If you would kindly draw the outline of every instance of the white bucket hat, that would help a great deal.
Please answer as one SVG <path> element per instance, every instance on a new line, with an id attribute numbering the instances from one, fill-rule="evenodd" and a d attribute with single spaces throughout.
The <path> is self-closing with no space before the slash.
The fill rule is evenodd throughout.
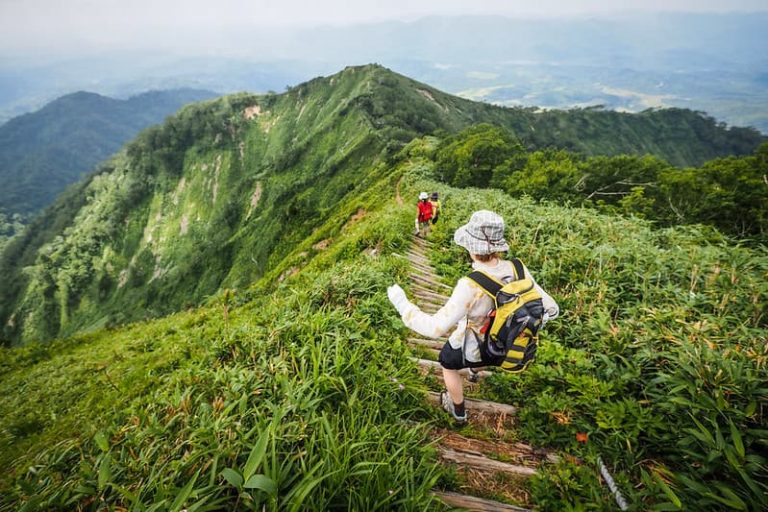
<path id="1" fill-rule="evenodd" d="M 419 199 L 422 200 L 428 199 L 428 194 L 425 192 L 421 192 L 419 195 Z"/>
<path id="2" fill-rule="evenodd" d="M 457 229 L 454 235 L 454 242 L 458 245 L 468 250 L 471 254 L 484 255 L 508 251 L 509 247 L 507 243 L 504 239 L 504 232 L 505 228 L 504 221 L 500 216 L 493 212 L 484 210 L 473 213 L 468 223 Z"/>

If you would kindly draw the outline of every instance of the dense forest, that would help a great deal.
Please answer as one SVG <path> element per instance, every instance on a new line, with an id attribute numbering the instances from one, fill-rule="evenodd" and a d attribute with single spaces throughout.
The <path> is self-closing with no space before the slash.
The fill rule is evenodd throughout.
<path id="1" fill-rule="evenodd" d="M 720 158 L 709 161 L 698 167 L 676 168 L 659 157 L 628 155 L 590 157 L 560 149 L 527 151 L 511 133 L 490 125 L 477 125 L 443 140 L 434 155 L 440 178 L 451 185 L 461 187 L 490 187 L 502 189 L 514 196 L 529 196 L 537 200 L 595 207 L 605 212 L 634 215 L 651 220 L 662 226 L 706 224 L 736 238 L 764 244 L 768 239 L 768 143 L 764 143 L 749 156 Z"/>
<path id="2" fill-rule="evenodd" d="M 439 463 L 431 435 L 435 428 L 450 434 L 455 427 L 425 402 L 440 383 L 420 374 L 405 341 L 408 333 L 386 297 L 386 287 L 398 281 L 413 295 L 407 259 L 418 192 L 440 191 L 442 214 L 429 237 L 429 260 L 447 287 L 470 271 L 466 253 L 452 242 L 454 231 L 478 209 L 496 210 L 506 220 L 510 254 L 522 258 L 563 311 L 543 332 L 536 363 L 521 375 L 494 373 L 468 394 L 517 406 L 516 422 L 503 435 L 558 454 L 526 481 L 500 481 L 524 489 L 516 503 L 544 510 L 616 510 L 595 466 L 604 459 L 634 510 L 764 510 L 768 505 L 766 399 L 768 260 L 764 244 L 765 194 L 754 182 L 765 170 L 765 146 L 752 145 L 746 153 L 678 167 L 666 162 L 670 155 L 577 153 L 569 144 L 540 146 L 510 128 L 520 112 L 457 100 L 373 65 L 312 81 L 280 95 L 237 95 L 187 107 L 161 126 L 146 130 L 115 157 L 70 189 L 2 252 L 4 342 L 15 346 L 0 351 L 0 465 L 0 510 L 445 510 L 431 491 L 465 489 L 472 481 Z M 715 201 L 735 216 L 729 224 L 713 218 L 702 204 Z M 495 440 L 498 431 L 471 424 L 462 433 Z M 614 139 L 617 127 L 586 140 L 598 145 Z"/>

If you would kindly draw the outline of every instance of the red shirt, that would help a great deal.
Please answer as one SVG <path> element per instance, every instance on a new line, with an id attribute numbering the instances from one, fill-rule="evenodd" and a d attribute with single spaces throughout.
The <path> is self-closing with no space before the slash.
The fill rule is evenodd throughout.
<path id="1" fill-rule="evenodd" d="M 431 202 L 430 203 L 428 200 L 418 201 L 417 207 L 418 205 L 418 222 L 425 222 L 429 221 L 432 217 L 433 210 Z"/>

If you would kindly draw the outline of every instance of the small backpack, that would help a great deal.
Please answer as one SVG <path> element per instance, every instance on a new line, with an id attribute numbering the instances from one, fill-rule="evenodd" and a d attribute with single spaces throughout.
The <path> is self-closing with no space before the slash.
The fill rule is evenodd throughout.
<path id="1" fill-rule="evenodd" d="M 480 331 L 485 335 L 480 351 L 485 351 L 488 359 L 507 371 L 518 372 L 525 370 L 535 358 L 538 340 L 538 333 L 541 326 L 544 313 L 542 296 L 534 285 L 533 281 L 525 276 L 523 263 L 517 258 L 511 260 L 514 268 L 515 279 L 505 284 L 481 271 L 472 272 L 468 277 L 482 288 L 494 301 L 494 308 L 489 314 L 489 321 Z"/>

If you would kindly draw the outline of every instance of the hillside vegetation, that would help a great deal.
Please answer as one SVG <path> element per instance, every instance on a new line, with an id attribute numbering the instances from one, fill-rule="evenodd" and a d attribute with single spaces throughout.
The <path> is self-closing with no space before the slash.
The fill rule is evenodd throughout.
<path id="1" fill-rule="evenodd" d="M 280 95 L 235 95 L 187 107 L 162 125 L 146 130 L 118 155 L 68 191 L 0 254 L 0 277 L 4 284 L 0 307 L 4 344 L 50 339 L 170 313 L 201 302 L 223 288 L 241 288 L 273 270 L 294 247 L 334 215 L 340 203 L 362 193 L 391 172 L 392 157 L 412 138 L 429 132 L 445 136 L 480 122 L 493 123 L 511 132 L 525 149 L 565 148 L 588 155 L 651 154 L 679 163 L 697 163 L 710 156 L 751 153 L 762 138 L 753 131 L 720 127 L 712 119 L 684 110 L 650 111 L 635 115 L 589 109 L 565 112 L 499 108 L 450 96 L 377 66 L 350 68 L 332 77 L 315 79 Z"/>
<path id="2" fill-rule="evenodd" d="M 146 127 L 160 122 L 186 104 L 216 96 L 213 92 L 187 89 L 144 93 L 125 100 L 119 100 L 92 93 L 78 92 L 61 97 L 35 112 L 16 117 L 0 126 L 0 179 L 4 183 L 0 193 L 0 214 L 20 214 L 29 217 L 51 203 L 62 190 L 92 171 L 96 165 L 114 153 Z"/>
<path id="3" fill-rule="evenodd" d="M 419 190 L 440 190 L 445 210 L 434 232 L 433 262 L 449 284 L 467 272 L 466 254 L 451 242 L 452 233 L 476 209 L 491 208 L 506 218 L 511 253 L 521 257 L 562 306 L 563 316 L 548 325 L 536 364 L 520 376 L 494 375 L 481 391 L 486 397 L 520 406 L 520 433 L 526 441 L 570 454 L 530 482 L 533 502 L 542 510 L 616 510 L 610 494 L 601 486 L 593 463 L 598 454 L 609 464 L 634 510 L 763 510 L 766 505 L 766 459 L 765 376 L 768 357 L 765 344 L 768 255 L 763 251 L 714 242 L 696 226 L 654 230 L 647 221 L 604 215 L 592 209 L 541 205 L 493 190 L 451 188 L 434 180 L 439 171 L 433 158 L 441 141 L 430 137 L 413 140 L 366 189 L 345 197 L 312 232 L 292 246 L 283 245 L 269 272 L 251 287 L 224 290 L 202 307 L 148 322 L 0 351 L 0 464 L 9 469 L 0 478 L 2 510 L 94 510 L 109 507 L 137 510 L 441 510 L 428 492 L 434 485 L 452 487 L 452 475 L 438 465 L 426 438 L 427 426 L 438 420 L 422 402 L 424 387 L 402 341 L 406 332 L 386 298 L 386 286 L 396 281 L 407 286 L 405 261 L 392 253 L 405 251 L 413 222 L 413 199 Z M 576 433 L 588 433 L 588 443 L 577 443 Z"/>
<path id="4" fill-rule="evenodd" d="M 515 196 L 528 196 L 544 201 L 591 206 L 606 212 L 641 216 L 664 226 L 691 224 L 707 224 L 739 239 L 756 243 L 765 243 L 768 239 L 768 143 L 764 143 L 750 156 L 720 158 L 709 161 L 698 168 L 675 168 L 660 158 L 649 155 L 594 156 L 590 157 L 560 149 L 526 151 L 510 132 L 492 125 L 480 124 L 471 127 L 442 141 L 434 155 L 440 179 L 455 186 L 492 187 L 502 189 Z"/>

